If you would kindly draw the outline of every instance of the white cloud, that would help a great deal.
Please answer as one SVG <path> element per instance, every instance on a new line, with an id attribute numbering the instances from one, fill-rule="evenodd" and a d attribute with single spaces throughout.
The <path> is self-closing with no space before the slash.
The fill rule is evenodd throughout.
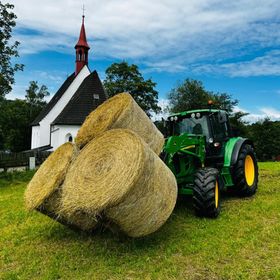
<path id="1" fill-rule="evenodd" d="M 268 107 L 264 108 L 261 108 L 261 112 L 265 115 L 272 119 L 277 120 L 279 120 L 280 118 L 280 111 L 274 108 Z"/>
<path id="2" fill-rule="evenodd" d="M 280 46 L 280 25 L 277 21 L 280 5 L 279 0 L 261 0 L 256 4 L 256 0 L 238 0 L 234 1 L 212 0 L 172 0 L 109 0 L 105 1 L 85 0 L 86 14 L 86 31 L 95 56 L 138 60 L 154 71 L 167 71 L 174 72 L 190 70 L 210 71 L 212 64 L 221 66 L 214 67 L 215 72 L 219 71 L 230 75 L 255 75 L 272 74 L 279 75 L 279 67 L 269 68 L 270 64 L 265 65 L 262 58 L 249 61 L 247 65 L 231 63 L 225 64 L 224 60 L 241 57 L 250 54 L 247 47 L 251 50 Z M 82 11 L 80 2 L 72 0 L 48 1 L 26 0 L 27 1 L 14 0 L 15 11 L 18 16 L 18 37 L 22 44 L 22 53 L 31 53 L 55 48 L 64 52 L 71 51 L 79 32 Z M 23 34 L 21 28 L 29 28 L 40 32 L 33 35 L 27 33 Z M 263 69 L 256 71 L 255 65 L 261 65 Z M 208 63 L 208 67 L 200 67 Z M 249 70 L 244 69 L 248 66 Z"/>
<path id="3" fill-rule="evenodd" d="M 263 56 L 257 57 L 251 60 L 233 63 L 222 64 L 218 65 L 208 64 L 202 66 L 198 66 L 195 70 L 197 72 L 212 73 L 228 75 L 232 77 L 242 77 L 259 76 L 276 75 L 280 75 L 280 50 L 275 50 L 267 53 Z"/>
<path id="4" fill-rule="evenodd" d="M 243 120 L 248 122 L 251 123 L 252 123 L 263 120 L 266 118 L 268 118 L 274 121 L 280 121 L 280 111 L 274 108 L 270 107 L 263 107 L 253 112 L 245 109 L 238 106 L 236 106 L 233 111 L 236 112 L 241 111 L 245 113 L 249 113 L 249 115 L 243 117 Z"/>
<path id="5" fill-rule="evenodd" d="M 169 113 L 168 111 L 169 103 L 168 99 L 167 99 L 161 98 L 163 99 L 159 99 L 158 106 L 159 104 L 159 108 L 160 106 L 162 110 L 161 113 L 156 114 L 152 114 L 152 119 L 153 121 L 157 121 L 162 120 L 162 118 L 166 119 L 168 117 Z"/>

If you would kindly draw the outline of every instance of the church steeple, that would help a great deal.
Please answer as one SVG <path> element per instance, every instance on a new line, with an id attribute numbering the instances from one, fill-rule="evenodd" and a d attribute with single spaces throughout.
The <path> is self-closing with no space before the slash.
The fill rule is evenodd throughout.
<path id="1" fill-rule="evenodd" d="M 77 75 L 84 66 L 84 65 L 88 65 L 88 51 L 90 48 L 87 42 L 85 29 L 84 24 L 84 17 L 85 19 L 84 13 L 82 17 L 82 22 L 79 39 L 76 45 L 75 44 L 76 54 L 76 64 L 75 75 Z"/>

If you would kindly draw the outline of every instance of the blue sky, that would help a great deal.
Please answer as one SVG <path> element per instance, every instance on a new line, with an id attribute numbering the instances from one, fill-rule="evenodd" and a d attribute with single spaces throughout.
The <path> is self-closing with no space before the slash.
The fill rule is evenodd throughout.
<path id="1" fill-rule="evenodd" d="M 105 76 L 105 70 L 111 63 L 124 60 L 137 64 L 146 78 L 151 78 L 156 82 L 161 104 L 166 105 L 168 92 L 180 81 L 189 78 L 201 80 L 207 89 L 217 92 L 227 92 L 240 101 L 238 108 L 250 113 L 248 121 L 255 121 L 266 116 L 280 120 L 280 0 L 237 0 L 233 1 L 211 0 L 111 0 L 105 1 L 89 0 L 79 1 L 69 0 L 49 1 L 27 0 L 13 0 L 18 18 L 14 36 L 21 42 L 19 62 L 25 64 L 24 72 L 16 74 L 16 84 L 9 98 L 23 98 L 29 81 L 34 80 L 47 85 L 53 95 L 66 77 L 74 71 L 74 63 L 75 57 L 74 46 L 78 38 L 81 23 L 82 5 L 85 4 L 86 14 L 85 24 L 88 40 L 91 47 L 89 65 L 91 70 L 96 69 L 103 80 Z"/>

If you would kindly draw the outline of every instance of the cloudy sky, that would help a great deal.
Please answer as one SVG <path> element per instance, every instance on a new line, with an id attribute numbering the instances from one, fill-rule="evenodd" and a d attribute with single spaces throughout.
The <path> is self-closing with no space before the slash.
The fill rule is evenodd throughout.
<path id="1" fill-rule="evenodd" d="M 90 70 L 96 69 L 103 80 L 106 68 L 113 62 L 126 61 L 137 64 L 146 78 L 151 78 L 156 81 L 161 103 L 165 105 L 168 92 L 180 82 L 189 77 L 203 81 L 206 89 L 218 92 L 227 92 L 240 101 L 239 106 L 242 110 L 251 113 L 250 120 L 257 120 L 262 117 L 268 116 L 274 119 L 280 119 L 280 0 L 237 0 L 233 1 L 213 0 L 110 0 L 103 1 L 91 0 L 76 1 L 72 0 L 50 0 L 46 1 L 36 0 L 10 0 L 15 6 L 15 12 L 18 17 L 14 37 L 21 42 L 19 62 L 25 64 L 25 71 L 16 75 L 16 84 L 10 97 L 23 98 L 29 81 L 34 80 L 47 85 L 53 95 L 66 77 L 74 71 L 75 52 L 74 47 L 78 37 L 81 23 L 82 5 L 85 5 L 85 22 L 88 41 L 91 47 L 90 54 Z"/>

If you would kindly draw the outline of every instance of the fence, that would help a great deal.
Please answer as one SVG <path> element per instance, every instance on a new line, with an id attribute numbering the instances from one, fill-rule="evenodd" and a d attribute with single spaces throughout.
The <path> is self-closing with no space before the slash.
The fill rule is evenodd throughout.
<path id="1" fill-rule="evenodd" d="M 0 153 L 0 169 L 4 169 L 5 172 L 8 168 L 24 167 L 28 167 L 29 165 L 29 158 L 31 157 L 35 157 L 35 161 L 36 165 L 40 165 L 50 154 L 52 152 L 44 151 L 29 151 L 31 152 L 13 153 Z"/>

